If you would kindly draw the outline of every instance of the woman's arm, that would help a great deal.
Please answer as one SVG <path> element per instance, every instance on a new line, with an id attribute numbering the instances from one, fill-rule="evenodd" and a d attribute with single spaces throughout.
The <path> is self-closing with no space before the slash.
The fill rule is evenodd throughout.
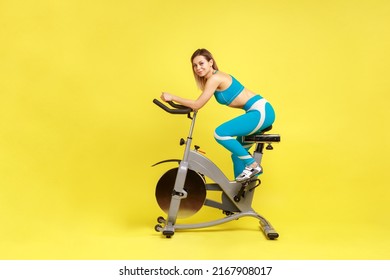
<path id="1" fill-rule="evenodd" d="M 195 111 L 196 111 L 202 108 L 210 99 L 213 95 L 215 91 L 218 87 L 220 83 L 219 79 L 215 76 L 213 76 L 208 79 L 206 83 L 205 88 L 201 95 L 195 100 L 188 99 L 177 96 L 164 92 L 162 93 L 161 98 L 164 101 L 172 101 L 191 108 Z"/>

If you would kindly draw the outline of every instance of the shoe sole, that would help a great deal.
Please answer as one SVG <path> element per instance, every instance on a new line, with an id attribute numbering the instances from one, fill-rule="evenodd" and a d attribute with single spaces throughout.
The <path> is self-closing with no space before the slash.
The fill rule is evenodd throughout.
<path id="1" fill-rule="evenodd" d="M 246 179 L 241 180 L 237 180 L 236 178 L 236 182 L 243 183 L 241 182 L 245 182 L 251 179 L 255 176 L 257 175 L 261 175 L 263 172 L 262 168 L 258 173 L 256 173 L 252 174 L 252 176 Z"/>

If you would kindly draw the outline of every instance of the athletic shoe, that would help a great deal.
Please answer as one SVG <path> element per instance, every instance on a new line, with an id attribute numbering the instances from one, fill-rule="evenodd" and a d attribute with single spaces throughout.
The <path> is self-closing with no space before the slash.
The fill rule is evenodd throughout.
<path id="1" fill-rule="evenodd" d="M 243 182 L 250 179 L 251 178 L 257 174 L 261 173 L 262 171 L 262 169 L 260 165 L 256 166 L 258 167 L 253 168 L 249 166 L 248 165 L 238 177 L 237 175 L 236 181 L 239 182 Z"/>

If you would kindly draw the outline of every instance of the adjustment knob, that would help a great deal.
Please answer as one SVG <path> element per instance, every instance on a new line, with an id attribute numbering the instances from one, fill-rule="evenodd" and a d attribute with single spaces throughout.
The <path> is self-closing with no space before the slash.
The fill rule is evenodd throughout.
<path id="1" fill-rule="evenodd" d="M 194 147 L 196 151 L 201 153 L 206 154 L 204 151 L 200 150 L 200 146 L 196 145 L 194 145 Z"/>
<path id="2" fill-rule="evenodd" d="M 273 150 L 273 146 L 269 143 L 266 148 L 268 150 Z"/>

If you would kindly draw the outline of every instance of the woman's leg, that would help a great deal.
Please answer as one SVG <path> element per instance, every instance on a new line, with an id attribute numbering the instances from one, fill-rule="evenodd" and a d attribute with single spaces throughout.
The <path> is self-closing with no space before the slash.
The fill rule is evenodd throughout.
<path id="1" fill-rule="evenodd" d="M 234 176 L 235 178 L 240 175 L 243 170 L 244 170 L 246 166 L 243 160 L 242 160 L 236 155 L 232 153 L 231 156 L 233 164 Z M 251 143 L 243 143 L 243 137 L 239 136 L 236 139 L 245 149 L 248 153 L 249 155 L 249 152 L 250 148 L 254 145 Z"/>
<path id="2" fill-rule="evenodd" d="M 244 147 L 242 141 L 242 137 L 250 134 L 256 127 L 259 121 L 260 117 L 260 112 L 253 110 L 255 111 L 250 111 L 243 115 L 237 117 L 220 125 L 215 131 L 214 136 L 217 142 L 223 146 L 232 153 L 232 158 L 234 170 L 235 178 L 243 171 L 245 167 L 250 165 L 254 163 L 255 161 L 252 156 L 248 152 L 252 145 Z"/>
<path id="3" fill-rule="evenodd" d="M 219 143 L 231 152 L 235 177 L 237 178 L 246 167 L 251 165 L 256 162 L 249 153 L 249 150 L 253 144 L 250 144 L 245 146 L 242 141 L 243 137 L 257 132 L 269 126 L 274 122 L 275 116 L 273 108 L 268 102 L 259 106 L 255 106 L 249 110 L 245 114 L 228 121 L 216 128 L 214 136 L 218 143 Z"/>

